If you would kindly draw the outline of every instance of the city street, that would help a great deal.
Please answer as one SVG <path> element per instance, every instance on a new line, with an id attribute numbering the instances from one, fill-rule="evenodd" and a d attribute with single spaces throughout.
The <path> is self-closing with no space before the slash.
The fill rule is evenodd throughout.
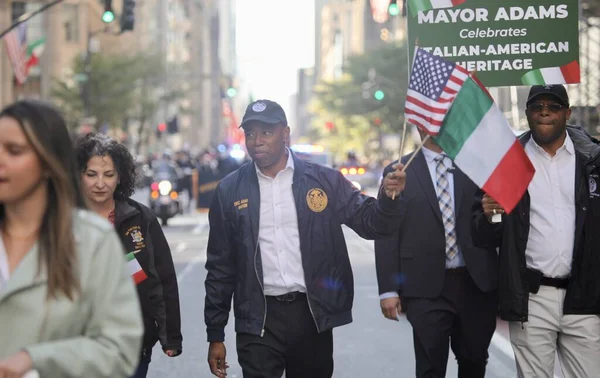
<path id="1" fill-rule="evenodd" d="M 334 330 L 335 344 L 335 377 L 414 377 L 414 354 L 411 328 L 405 318 L 395 322 L 384 319 L 380 312 L 374 263 L 373 242 L 363 240 L 347 229 L 347 240 L 355 276 L 355 286 L 354 323 Z M 211 377 L 206 361 L 207 347 L 203 315 L 206 244 L 208 239 L 208 214 L 194 214 L 174 218 L 164 230 L 171 246 L 177 270 L 181 300 L 184 343 L 183 355 L 172 359 L 165 356 L 159 346 L 155 347 L 149 374 L 150 378 L 179 377 Z M 491 346 L 487 377 L 494 378 L 516 377 L 516 373 L 511 349 L 506 337 L 497 333 Z M 228 377 L 241 378 L 241 370 L 237 362 L 232 317 L 226 331 L 226 345 L 228 349 Z M 448 365 L 448 377 L 456 377 L 458 369 L 452 356 Z"/>
<path id="2" fill-rule="evenodd" d="M 43 324 L 43 341 L 58 344 L 90 328 L 91 312 L 59 307 L 60 323 L 42 311 L 24 311 L 19 303 L 36 303 L 36 291 L 63 287 L 52 280 L 57 262 L 68 285 L 68 266 L 57 257 L 67 233 L 36 226 L 63 223 L 53 207 L 61 198 L 40 203 L 27 222 L 12 222 L 9 211 L 45 191 L 49 179 L 51 194 L 73 192 L 58 181 L 79 165 L 76 175 L 90 208 L 102 215 L 136 185 L 132 199 L 147 206 L 151 201 L 172 252 L 179 289 L 184 354 L 170 359 L 157 342 L 152 351 L 149 378 L 211 378 L 204 314 L 207 245 L 210 231 L 207 208 L 220 183 L 232 184 L 219 197 L 243 223 L 256 214 L 257 196 L 262 197 L 262 227 L 267 219 L 283 230 L 290 219 L 289 205 L 297 201 L 298 218 L 311 223 L 309 232 L 301 228 L 304 264 L 315 272 L 305 275 L 327 294 L 309 303 L 329 305 L 353 289 L 352 323 L 334 329 L 334 378 L 410 378 L 416 375 L 413 329 L 404 314 L 393 322 L 381 314 L 373 241 L 363 240 L 348 227 L 343 228 L 355 284 L 347 282 L 348 269 L 333 252 L 340 246 L 339 231 L 332 243 L 322 243 L 341 214 L 331 214 L 353 207 L 340 200 L 340 179 L 369 194 L 396 192 L 410 204 L 397 211 L 409 213 L 397 231 L 402 272 L 393 261 L 384 265 L 393 269 L 387 280 L 403 285 L 403 296 L 423 295 L 443 284 L 445 291 L 465 294 L 461 301 L 478 312 L 459 325 L 477 336 L 483 335 L 476 321 L 488 318 L 488 338 L 497 311 L 514 322 L 496 320 L 485 377 L 514 378 L 519 374 L 564 378 L 558 358 L 547 352 L 547 344 L 581 375 L 600 376 L 588 351 L 598 333 L 594 325 L 600 292 L 599 240 L 592 231 L 600 221 L 594 202 L 600 195 L 600 35 L 600 0 L 351 0 L 306 0 L 293 2 L 273 0 L 0 0 L 0 213 L 0 287 L 2 311 L 18 310 L 32 327 Z M 108 214 L 128 255 L 123 258 L 135 283 L 161 273 L 161 260 L 149 250 L 167 249 L 164 239 L 153 241 L 146 213 L 123 220 L 120 207 Z M 46 241 L 48 283 L 19 264 L 27 257 L 25 242 Z M 502 292 L 486 318 L 480 316 L 487 304 L 451 274 L 472 274 L 480 287 L 495 288 L 496 271 Z M 288 284 L 298 273 L 284 267 L 290 241 L 276 236 L 275 246 L 267 251 L 268 240 L 261 241 L 265 256 L 280 260 L 264 274 L 280 274 Z M 232 308 L 225 331 L 227 378 L 243 378 L 236 351 L 235 321 Z M 31 345 L 31 332 L 21 332 L 0 342 L 0 378 L 10 372 L 12 345 Z M 53 377 L 81 375 L 78 364 L 39 363 L 32 354 L 33 368 Z M 277 183 L 265 191 L 265 177 L 289 170 L 292 159 L 294 199 Z M 259 245 L 248 245 L 247 224 L 232 226 L 235 242 L 252 254 Z M 156 325 L 175 311 L 171 307 L 151 302 L 150 323 Z M 494 226 L 472 225 L 473 200 Z M 141 303 L 159 296 L 149 280 L 138 289 Z M 247 278 L 249 270 L 240 270 L 239 294 L 256 293 Z M 28 192 L 21 180 L 41 169 L 40 184 Z M 382 175 L 394 162 L 402 162 L 409 175 Z M 458 377 L 457 360 L 450 350 L 446 377 Z M 102 318 L 107 325 L 124 324 L 116 313 Z M 113 370 L 120 368 L 107 355 L 96 359 Z M 124 309 L 123 305 L 93 304 L 90 309 Z M 486 252 L 471 247 L 495 240 L 500 240 Z M 287 317 L 301 336 L 307 335 L 299 320 Z M 318 357 L 322 349 L 296 344 Z M 240 299 L 252 309 L 260 297 Z M 85 251 L 76 251 L 83 257 L 78 272 L 84 278 Z M 409 309 L 413 325 L 424 317 Z M 510 337 L 511 328 L 519 363 L 518 370 Z M 11 283 L 34 283 L 12 291 Z M 434 334 L 422 336 L 418 336 L 440 345 Z M 26 300 L 5 300 L 8 295 L 25 296 Z M 258 330 L 255 319 L 240 319 Z M 6 331 L 23 329 L 9 321 Z M 478 187 L 485 198 L 471 198 Z M 133 311 L 122 311 L 128 319 L 138 315 Z M 435 331 L 437 324 L 428 323 L 425 331 Z M 38 159 L 19 159 L 26 152 Z"/>

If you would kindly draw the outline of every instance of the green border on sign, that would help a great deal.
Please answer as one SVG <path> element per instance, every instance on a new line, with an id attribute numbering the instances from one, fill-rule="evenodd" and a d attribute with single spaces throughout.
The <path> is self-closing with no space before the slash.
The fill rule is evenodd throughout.
<path id="1" fill-rule="evenodd" d="M 415 42 L 421 47 L 450 61 L 459 63 L 470 71 L 476 71 L 479 78 L 486 87 L 541 84 L 570 84 L 579 82 L 579 9 L 578 0 L 408 0 L 407 22 L 410 54 L 414 54 Z"/>

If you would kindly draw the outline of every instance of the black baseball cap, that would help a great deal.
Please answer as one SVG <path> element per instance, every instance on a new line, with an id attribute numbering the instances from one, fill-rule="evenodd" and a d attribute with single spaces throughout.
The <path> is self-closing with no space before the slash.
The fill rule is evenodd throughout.
<path id="1" fill-rule="evenodd" d="M 242 119 L 241 128 L 253 121 L 257 121 L 269 124 L 283 124 L 283 126 L 287 126 L 287 119 L 283 108 L 276 102 L 268 100 L 258 100 L 249 104 Z"/>
<path id="2" fill-rule="evenodd" d="M 569 107 L 569 100 L 567 92 L 565 86 L 558 84 L 560 85 L 536 85 L 531 87 L 527 101 L 527 105 L 533 101 L 537 97 L 545 94 L 554 96 L 563 106 Z"/>

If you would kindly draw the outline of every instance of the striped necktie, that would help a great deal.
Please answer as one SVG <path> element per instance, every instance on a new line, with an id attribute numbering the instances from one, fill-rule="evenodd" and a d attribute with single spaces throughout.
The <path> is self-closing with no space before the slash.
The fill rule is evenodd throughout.
<path id="1" fill-rule="evenodd" d="M 445 231 L 446 247 L 446 255 L 448 260 L 452 260 L 458 252 L 457 240 L 455 226 L 455 218 L 448 178 L 448 170 L 443 162 L 447 155 L 440 155 L 435 158 L 436 166 L 436 175 L 437 179 L 436 186 L 437 197 L 441 212 Z"/>

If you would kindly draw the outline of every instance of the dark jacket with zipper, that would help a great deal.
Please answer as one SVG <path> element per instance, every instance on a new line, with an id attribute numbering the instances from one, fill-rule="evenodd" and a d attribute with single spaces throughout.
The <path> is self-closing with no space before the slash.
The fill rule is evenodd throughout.
<path id="1" fill-rule="evenodd" d="M 149 208 L 129 198 L 127 201 L 116 201 L 115 212 L 115 227 L 127 253 L 133 251 L 138 251 L 135 256 L 148 278 L 137 285 L 145 329 L 143 344 L 143 349 L 151 349 L 159 340 L 163 350 L 175 350 L 181 353 L 182 349 L 182 342 L 178 285 L 170 248 L 156 217 Z"/>
<path id="2" fill-rule="evenodd" d="M 600 146 L 597 140 L 593 139 L 580 127 L 568 126 L 567 130 L 574 144 L 576 157 L 575 194 L 576 225 L 571 273 L 563 306 L 564 314 L 600 314 L 600 162 Z M 530 292 L 537 292 L 540 285 L 541 275 L 532 274 L 527 270 L 525 253 L 530 229 L 530 197 L 528 191 L 510 214 L 502 214 L 502 223 L 491 224 L 483 213 L 481 202 L 482 192 L 476 199 L 474 206 L 473 234 L 475 243 L 483 247 L 499 247 L 499 305 L 500 315 L 505 321 L 528 321 L 528 301 Z M 524 146 L 532 136 L 528 131 L 519 139 Z"/>
<path id="3" fill-rule="evenodd" d="M 398 230 L 402 215 L 401 201 L 382 196 L 379 200 L 363 195 L 339 171 L 301 160 L 294 156 L 294 168 L 292 189 L 297 213 L 301 254 L 309 306 L 318 331 L 321 332 L 350 323 L 354 292 L 352 271 L 341 224 L 347 225 L 363 238 L 372 239 L 389 236 Z M 263 277 L 260 247 L 258 241 L 260 206 L 259 184 L 254 163 L 250 162 L 228 176 L 221 181 L 215 192 L 209 212 L 210 232 L 207 250 L 205 320 L 209 342 L 224 340 L 224 329 L 228 321 L 232 298 L 234 292 L 235 331 L 239 333 L 262 335 L 267 311 L 263 287 Z"/>

